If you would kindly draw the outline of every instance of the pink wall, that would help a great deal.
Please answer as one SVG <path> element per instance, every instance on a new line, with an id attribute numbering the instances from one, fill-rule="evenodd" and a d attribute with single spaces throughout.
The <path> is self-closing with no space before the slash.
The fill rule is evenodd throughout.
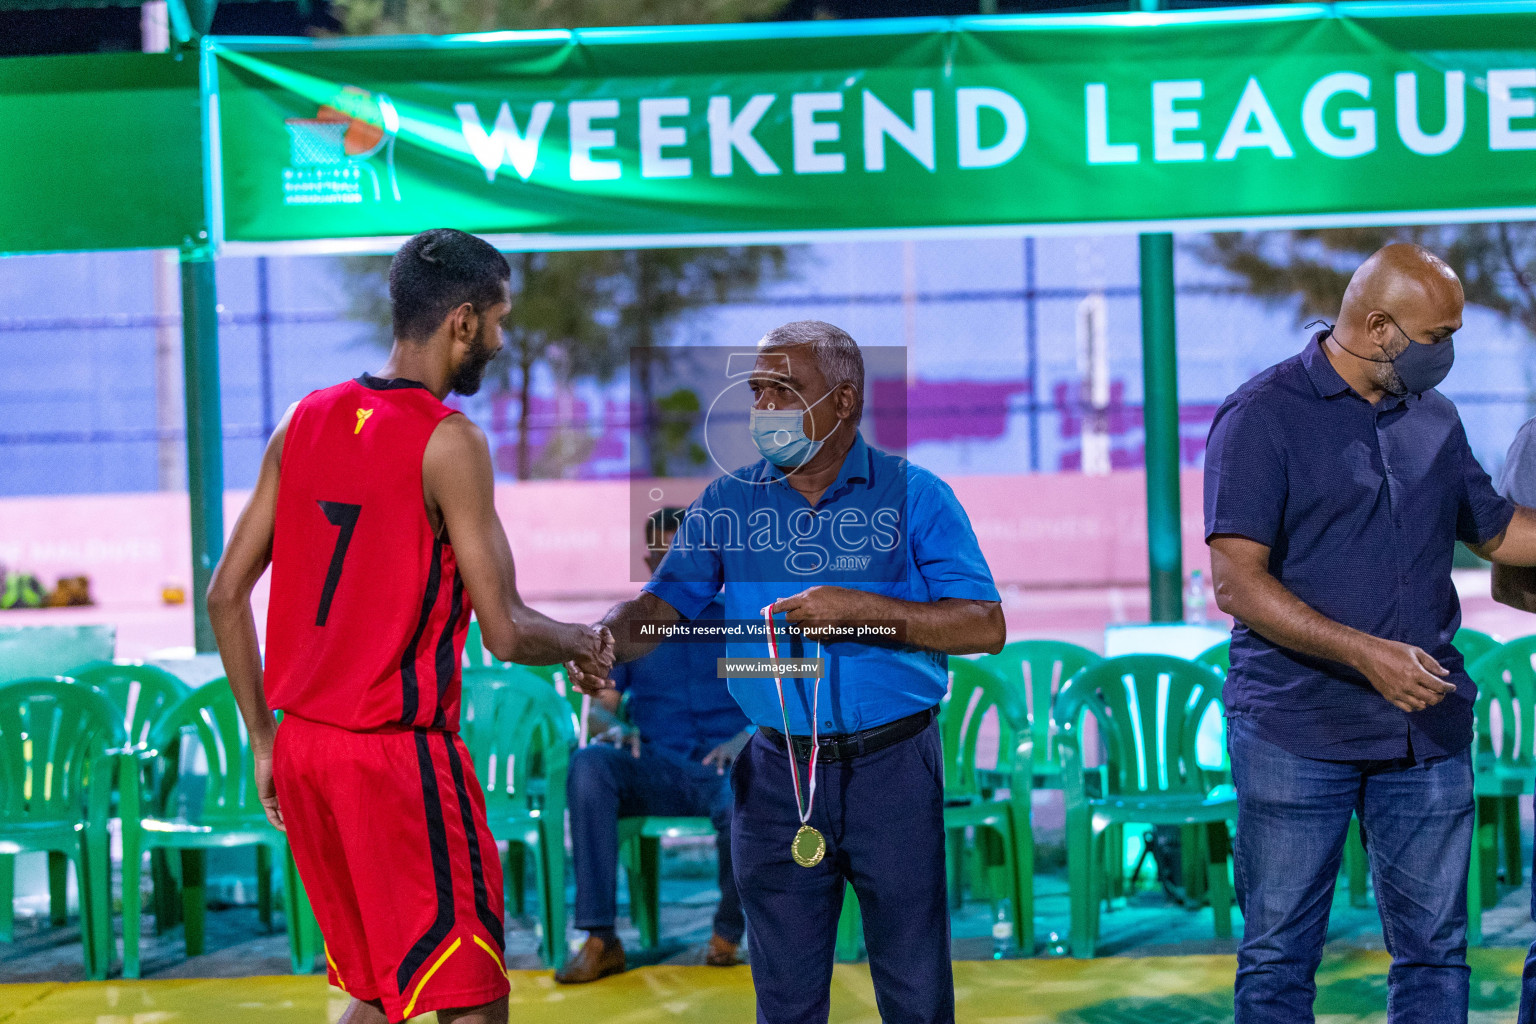
<path id="1" fill-rule="evenodd" d="M 1144 481 L 1140 472 L 1088 478 L 1077 474 L 961 477 L 951 483 L 968 512 L 999 584 L 1027 587 L 1134 585 L 1147 580 Z M 90 575 L 96 600 L 103 606 L 157 605 L 164 583 L 191 584 L 187 498 L 180 493 L 0 499 L 0 564 L 35 572 L 49 585 L 60 575 Z M 629 484 L 621 481 L 542 481 L 498 486 L 495 498 L 517 559 L 520 589 L 531 598 L 576 599 L 620 595 L 633 590 Z M 1201 477 L 1196 470 L 1183 475 L 1183 517 L 1186 570 L 1209 566 L 1201 532 Z M 232 527 L 246 494 L 226 495 L 226 526 Z"/>

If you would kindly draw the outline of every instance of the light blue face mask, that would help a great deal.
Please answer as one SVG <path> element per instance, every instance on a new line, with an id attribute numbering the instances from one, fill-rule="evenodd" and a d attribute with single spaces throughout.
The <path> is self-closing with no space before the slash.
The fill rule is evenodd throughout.
<path id="1" fill-rule="evenodd" d="M 825 439 L 811 439 L 804 433 L 803 416 L 825 399 L 826 395 L 804 409 L 763 410 L 752 408 L 749 414 L 749 431 L 758 450 L 772 464 L 781 468 L 798 468 L 813 459 L 825 443 Z"/>

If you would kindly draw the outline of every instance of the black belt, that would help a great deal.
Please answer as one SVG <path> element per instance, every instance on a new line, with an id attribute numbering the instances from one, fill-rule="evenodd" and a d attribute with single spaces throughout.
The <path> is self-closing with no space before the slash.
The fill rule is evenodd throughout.
<path id="1" fill-rule="evenodd" d="M 936 708 L 929 708 L 915 714 L 878 726 L 852 733 L 819 736 L 819 759 L 823 761 L 845 761 L 863 755 L 871 754 L 922 732 L 936 718 Z M 806 736 L 790 736 L 796 755 L 801 760 L 809 760 L 812 748 L 811 738 Z M 781 750 L 785 748 L 784 733 L 766 726 L 759 726 L 759 732 Z"/>

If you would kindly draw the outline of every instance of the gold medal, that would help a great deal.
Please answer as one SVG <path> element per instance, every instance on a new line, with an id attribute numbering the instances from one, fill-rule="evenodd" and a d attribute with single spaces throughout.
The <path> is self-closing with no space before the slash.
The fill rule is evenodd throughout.
<path id="1" fill-rule="evenodd" d="M 791 855 L 796 864 L 807 868 L 814 867 L 822 861 L 826 851 L 825 837 L 808 823 L 812 810 L 816 788 L 816 769 L 819 752 L 817 721 L 819 714 L 819 682 L 813 681 L 814 686 L 810 720 L 811 732 L 811 748 L 808 767 L 808 793 L 806 799 L 802 801 L 798 769 L 783 690 L 782 677 L 775 677 L 784 725 L 784 738 L 788 756 L 798 815 L 801 824 L 791 843 Z M 770 656 L 776 661 L 779 656 L 773 621 L 773 605 L 763 608 Z"/>
<path id="2" fill-rule="evenodd" d="M 824 838 L 818 830 L 808 825 L 802 825 L 795 835 L 791 847 L 791 855 L 795 862 L 802 867 L 813 867 L 821 862 L 825 854 L 826 846 Z"/>

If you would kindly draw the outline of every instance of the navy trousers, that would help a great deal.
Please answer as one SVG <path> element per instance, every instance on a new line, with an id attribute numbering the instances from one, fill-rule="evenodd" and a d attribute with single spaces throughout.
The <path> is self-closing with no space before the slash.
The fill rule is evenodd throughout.
<path id="1" fill-rule="evenodd" d="M 729 780 L 715 768 L 659 748 L 643 744 L 640 758 L 625 749 L 596 743 L 577 751 L 571 759 L 567 784 L 575 872 L 577 885 L 574 926 L 584 930 L 612 928 L 615 924 L 618 847 L 617 818 L 635 816 L 708 816 L 717 830 L 718 880 L 721 896 L 714 920 L 714 932 L 730 942 L 740 942 L 745 927 L 731 867 L 731 796 Z"/>
<path id="2" fill-rule="evenodd" d="M 955 1018 L 945 867 L 941 742 L 936 723 L 918 735 L 871 754 L 846 761 L 818 764 L 816 797 L 810 824 L 825 836 L 827 852 L 820 864 L 805 869 L 791 859 L 791 842 L 800 827 L 787 753 L 758 732 L 734 766 L 733 853 L 736 877 L 746 911 L 758 1021 L 762 1024 L 824 1024 L 828 1020 L 836 935 L 846 884 L 852 883 L 861 909 L 878 1010 L 884 1024 L 952 1024 Z M 807 768 L 801 761 L 802 787 Z"/>

